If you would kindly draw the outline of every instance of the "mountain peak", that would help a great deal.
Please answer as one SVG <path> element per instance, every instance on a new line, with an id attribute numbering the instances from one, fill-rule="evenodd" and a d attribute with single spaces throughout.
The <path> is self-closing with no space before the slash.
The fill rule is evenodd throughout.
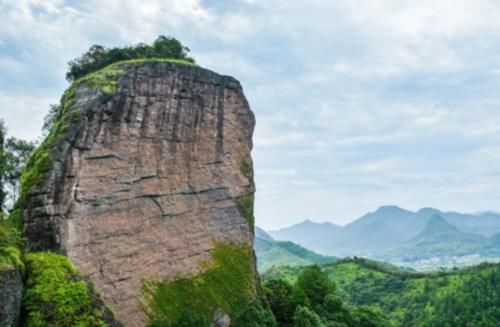
<path id="1" fill-rule="evenodd" d="M 394 205 L 388 205 L 384 206 L 381 206 L 381 207 L 377 209 L 375 213 L 380 214 L 398 214 L 404 212 L 408 212 L 408 211 L 404 209 Z"/>
<path id="2" fill-rule="evenodd" d="M 448 223 L 442 216 L 438 214 L 433 214 L 429 219 L 427 223 L 426 228 L 429 227 L 442 227 L 451 228 L 456 230 L 456 228 Z"/>
<path id="3" fill-rule="evenodd" d="M 255 226 L 255 238 L 258 238 L 269 241 L 272 241 L 273 239 L 265 230 L 257 226 Z"/>
<path id="4" fill-rule="evenodd" d="M 441 214 L 441 211 L 438 210 L 430 207 L 426 207 L 421 209 L 417 212 L 417 214 L 422 215 L 428 216 L 439 215 Z"/>
<path id="5" fill-rule="evenodd" d="M 435 214 L 430 217 L 425 226 L 424 230 L 420 233 L 419 238 L 430 238 L 439 237 L 447 235 L 454 235 L 463 234 L 458 229 L 447 222 L 440 214 Z"/>

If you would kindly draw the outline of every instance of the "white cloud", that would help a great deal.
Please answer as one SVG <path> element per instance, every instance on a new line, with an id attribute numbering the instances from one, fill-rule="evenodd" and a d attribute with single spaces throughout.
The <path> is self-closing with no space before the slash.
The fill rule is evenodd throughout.
<path id="1" fill-rule="evenodd" d="M 193 49 L 193 54 L 203 66 L 240 79 L 257 117 L 255 141 L 258 222 L 279 226 L 307 217 L 347 221 L 381 204 L 397 204 L 414 209 L 432 204 L 447 209 L 474 211 L 500 208 L 496 199 L 500 196 L 494 167 L 500 167 L 500 158 L 495 155 L 500 137 L 499 61 L 500 2 L 487 0 L 391 0 L 289 1 L 242 0 L 227 2 L 192 0 L 91 0 L 82 2 L 57 0 L 0 0 L 0 69 L 0 113 L 16 136 L 31 138 L 37 136 L 48 105 L 55 102 L 64 85 L 65 63 L 96 43 L 113 46 L 153 40 L 159 34 L 174 35 Z"/>
<path id="2" fill-rule="evenodd" d="M 8 94 L 0 91 L 0 118 L 6 121 L 8 129 L 8 135 L 30 140 L 34 140 L 40 137 L 43 119 L 48 111 L 49 105 L 52 104 L 57 103 L 57 97 L 49 97 L 33 96 L 28 93 Z"/>

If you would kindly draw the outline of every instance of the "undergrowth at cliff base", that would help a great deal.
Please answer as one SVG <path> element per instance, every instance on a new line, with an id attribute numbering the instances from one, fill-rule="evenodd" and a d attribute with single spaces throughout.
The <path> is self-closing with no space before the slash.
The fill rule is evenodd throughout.
<path id="1" fill-rule="evenodd" d="M 2 219 L 5 219 L 0 215 L 1 220 L 0 223 L 0 271 L 9 269 L 13 269 L 17 267 L 23 274 L 24 270 L 24 264 L 21 258 L 21 234 L 18 229 Z"/>
<path id="2" fill-rule="evenodd" d="M 233 317 L 238 317 L 245 312 L 249 303 L 255 299 L 254 280 L 252 261 L 252 248 L 246 244 L 240 245 L 217 244 L 213 250 L 211 260 L 202 263 L 200 267 L 204 272 L 199 275 L 188 278 L 176 278 L 171 280 L 157 281 L 145 281 L 142 288 L 144 299 L 143 308 L 150 320 L 149 326 L 179 326 L 180 322 L 184 323 L 187 318 L 194 319 L 200 327 L 209 326 L 215 311 L 221 310 Z"/>
<path id="3" fill-rule="evenodd" d="M 102 313 L 94 308 L 85 281 L 81 280 L 77 270 L 65 256 L 49 253 L 38 252 L 40 253 L 30 253 L 25 256 L 27 278 L 26 287 L 26 293 L 23 302 L 26 317 L 25 326 L 30 327 L 44 327 L 48 326 L 55 327 L 80 326 L 107 326 L 101 319 Z"/>

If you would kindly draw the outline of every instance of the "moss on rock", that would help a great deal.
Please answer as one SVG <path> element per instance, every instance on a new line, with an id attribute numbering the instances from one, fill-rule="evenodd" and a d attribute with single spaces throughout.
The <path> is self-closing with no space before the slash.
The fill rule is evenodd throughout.
<path id="1" fill-rule="evenodd" d="M 249 159 L 247 158 L 240 157 L 238 160 L 240 168 L 240 172 L 241 172 L 243 176 L 245 176 L 248 180 L 253 182 L 253 168 L 251 163 Z"/>
<path id="2" fill-rule="evenodd" d="M 210 322 L 216 310 L 221 310 L 227 313 L 232 317 L 238 317 L 246 308 L 248 303 L 255 299 L 254 278 L 252 264 L 252 248 L 245 244 L 239 245 L 217 244 L 212 254 L 212 259 L 202 263 L 201 267 L 205 272 L 197 276 L 189 278 L 176 278 L 172 280 L 156 281 L 145 281 L 143 287 L 143 292 L 145 299 L 143 307 L 150 320 L 150 326 L 157 326 L 178 323 L 186 312 L 196 313 L 200 318 L 199 320 Z"/>
<path id="3" fill-rule="evenodd" d="M 22 254 L 21 249 L 21 233 L 17 229 L 6 222 L 2 221 L 0 224 L 0 270 L 18 268 L 22 274 L 24 271 L 24 266 L 23 262 L 21 258 Z"/>
<path id="4" fill-rule="evenodd" d="M 118 68 L 116 64 L 114 64 L 89 74 L 80 79 L 75 82 L 76 84 L 82 83 L 86 84 L 88 87 L 101 90 L 103 93 L 108 95 L 114 93 L 117 88 L 119 79 L 124 73 L 123 69 Z"/>
<path id="5" fill-rule="evenodd" d="M 254 216 L 254 194 L 248 194 L 236 199 L 236 207 L 238 210 L 241 216 L 246 219 L 248 223 L 252 230 L 253 232 L 255 219 Z"/>

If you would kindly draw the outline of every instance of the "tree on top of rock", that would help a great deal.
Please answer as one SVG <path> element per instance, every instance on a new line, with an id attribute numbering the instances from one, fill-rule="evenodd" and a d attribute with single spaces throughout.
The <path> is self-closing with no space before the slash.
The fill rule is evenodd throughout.
<path id="1" fill-rule="evenodd" d="M 89 50 L 81 56 L 73 60 L 68 63 L 69 68 L 66 77 L 68 81 L 73 81 L 113 63 L 125 60 L 138 59 L 172 59 L 183 60 L 191 63 L 195 63 L 193 58 L 188 57 L 190 49 L 182 44 L 180 41 L 172 37 L 168 37 L 161 35 L 151 44 L 140 43 L 134 46 L 124 47 L 117 47 L 109 49 L 101 45 L 92 45 Z"/>

